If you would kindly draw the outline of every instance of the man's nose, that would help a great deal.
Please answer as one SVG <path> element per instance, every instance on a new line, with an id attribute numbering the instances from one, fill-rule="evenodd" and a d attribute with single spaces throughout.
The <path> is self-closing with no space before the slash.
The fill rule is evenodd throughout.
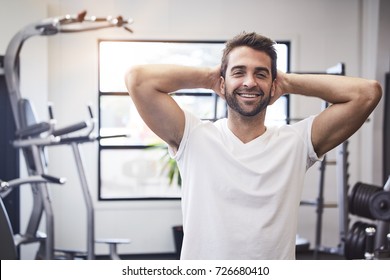
<path id="1" fill-rule="evenodd" d="M 244 79 L 243 84 L 245 87 L 252 88 L 256 86 L 256 82 L 255 78 L 251 75 L 246 75 Z"/>

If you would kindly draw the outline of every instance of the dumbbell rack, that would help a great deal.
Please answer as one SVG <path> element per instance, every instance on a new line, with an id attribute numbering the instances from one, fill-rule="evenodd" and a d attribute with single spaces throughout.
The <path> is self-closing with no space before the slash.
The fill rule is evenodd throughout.
<path id="1" fill-rule="evenodd" d="M 347 259 L 390 259 L 390 175 L 383 189 L 379 186 L 357 182 L 351 192 L 349 199 L 349 213 L 359 218 L 352 226 L 348 234 L 346 241 L 345 255 Z"/>

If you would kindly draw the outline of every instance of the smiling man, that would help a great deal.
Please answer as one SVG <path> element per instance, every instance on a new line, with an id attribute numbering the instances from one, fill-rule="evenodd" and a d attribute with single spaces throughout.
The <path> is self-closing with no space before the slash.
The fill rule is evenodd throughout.
<path id="1" fill-rule="evenodd" d="M 177 65 L 139 65 L 129 70 L 126 75 L 126 83 L 129 93 L 146 124 L 169 145 L 171 156 L 177 160 L 182 178 L 182 203 L 184 236 L 181 259 L 294 259 L 298 212 L 306 171 L 326 153 L 347 139 L 358 130 L 377 105 L 381 97 L 381 89 L 378 82 L 359 78 L 324 75 L 288 74 L 276 71 L 277 57 L 272 40 L 256 33 L 242 33 L 227 42 L 220 66 L 213 68 L 188 67 Z M 264 123 L 267 107 L 285 93 L 316 97 L 333 104 L 317 115 L 309 117 L 295 124 L 276 127 L 266 127 Z M 202 121 L 190 113 L 181 109 L 169 93 L 182 89 L 205 88 L 213 90 L 228 103 L 228 117 L 213 123 Z"/>

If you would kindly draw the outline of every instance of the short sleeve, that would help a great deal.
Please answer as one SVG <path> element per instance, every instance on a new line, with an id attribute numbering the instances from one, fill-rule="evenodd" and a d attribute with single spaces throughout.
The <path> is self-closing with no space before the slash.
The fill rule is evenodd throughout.
<path id="1" fill-rule="evenodd" d="M 178 150 L 175 152 L 169 145 L 168 147 L 168 151 L 172 159 L 179 160 L 187 144 L 190 133 L 194 127 L 195 128 L 198 124 L 200 124 L 202 121 L 191 113 L 185 110 L 184 109 L 185 119 L 185 126 L 182 140 L 181 141 Z"/>

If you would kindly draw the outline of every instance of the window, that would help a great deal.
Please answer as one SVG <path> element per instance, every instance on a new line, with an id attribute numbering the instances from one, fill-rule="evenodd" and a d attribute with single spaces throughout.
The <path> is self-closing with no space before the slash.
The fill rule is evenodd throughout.
<path id="1" fill-rule="evenodd" d="M 140 117 L 132 101 L 127 92 L 124 82 L 124 73 L 131 65 L 155 63 L 169 63 L 196 66 L 214 66 L 220 63 L 224 41 L 128 41 L 100 40 L 99 45 L 99 192 L 99 200 L 148 199 L 171 199 L 180 198 L 180 186 L 174 183 L 170 183 L 166 165 L 168 158 L 166 146 L 146 125 Z M 212 91 L 204 89 L 181 90 L 173 94 L 173 98 L 183 107 L 203 119 L 212 121 L 226 116 L 226 103 Z M 267 124 L 276 124 L 285 123 L 288 118 L 288 95 L 269 107 L 267 114 Z M 279 42 L 277 46 L 278 54 L 278 69 L 287 72 L 289 65 L 289 42 Z"/>

